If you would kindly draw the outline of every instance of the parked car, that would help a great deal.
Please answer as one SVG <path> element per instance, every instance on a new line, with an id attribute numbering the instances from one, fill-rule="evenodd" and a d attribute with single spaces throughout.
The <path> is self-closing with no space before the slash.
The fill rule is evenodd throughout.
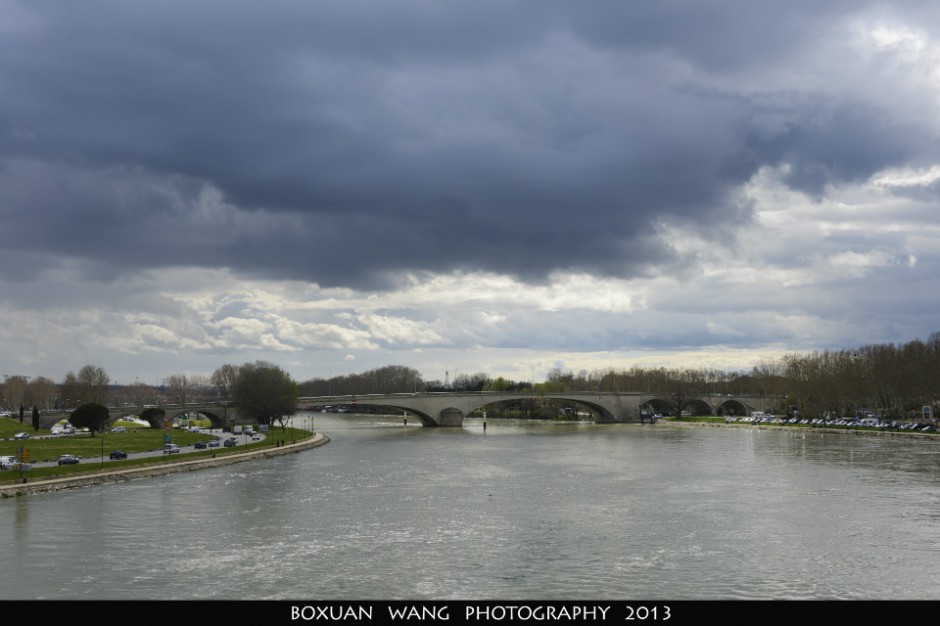
<path id="1" fill-rule="evenodd" d="M 113 428 L 111 430 L 112 433 L 124 433 L 126 432 L 126 428 L 122 426 L 117 427 Z"/>
<path id="2" fill-rule="evenodd" d="M 12 467 L 16 461 L 16 458 L 13 456 L 0 456 L 0 469 L 12 469 Z"/>
<path id="3" fill-rule="evenodd" d="M 109 458 L 112 460 L 128 459 L 128 454 L 125 452 L 120 450 L 117 450 L 110 452 Z"/>
<path id="4" fill-rule="evenodd" d="M 21 432 L 16 434 L 15 434 L 13 438 L 17 440 L 25 440 L 30 438 L 30 437 L 29 433 L 25 432 Z"/>
<path id="5" fill-rule="evenodd" d="M 59 457 L 58 462 L 58 466 L 67 465 L 79 464 L 79 459 L 77 456 L 70 454 L 64 454 Z"/>

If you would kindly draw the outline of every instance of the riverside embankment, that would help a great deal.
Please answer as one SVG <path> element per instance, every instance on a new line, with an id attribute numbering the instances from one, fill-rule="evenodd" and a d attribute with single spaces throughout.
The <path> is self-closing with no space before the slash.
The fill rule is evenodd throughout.
<path id="1" fill-rule="evenodd" d="M 710 428 L 744 429 L 757 430 L 771 430 L 795 432 L 810 432 L 820 434 L 828 434 L 891 437 L 910 438 L 940 441 L 940 433 L 929 433 L 914 431 L 892 430 L 881 430 L 826 426 L 822 427 L 804 426 L 794 426 L 767 424 L 729 424 L 722 422 L 682 422 L 665 419 L 659 421 L 656 425 L 667 425 L 677 427 Z"/>
<path id="2" fill-rule="evenodd" d="M 300 452 L 330 443 L 330 438 L 320 433 L 315 433 L 312 437 L 286 445 L 236 453 L 136 467 L 130 467 L 86 473 L 65 477 L 22 482 L 17 484 L 0 486 L 0 498 L 7 498 L 47 492 L 120 482 L 169 474 L 179 473 L 264 459 Z"/>

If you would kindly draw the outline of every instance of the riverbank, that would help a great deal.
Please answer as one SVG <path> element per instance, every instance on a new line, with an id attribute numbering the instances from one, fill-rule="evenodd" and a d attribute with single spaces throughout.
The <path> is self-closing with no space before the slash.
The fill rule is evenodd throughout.
<path id="1" fill-rule="evenodd" d="M 136 467 L 85 473 L 68 477 L 31 481 L 10 485 L 0 486 L 0 499 L 54 491 L 127 481 L 155 476 L 185 472 L 270 458 L 288 454 L 293 454 L 324 445 L 330 442 L 329 437 L 320 433 L 315 433 L 310 438 L 281 446 L 216 456 Z"/>
<path id="2" fill-rule="evenodd" d="M 904 431 L 860 429 L 852 428 L 797 426 L 766 424 L 732 424 L 713 422 L 680 422 L 663 419 L 656 423 L 660 424 L 681 427 L 726 428 L 738 428 L 762 430 L 782 430 L 790 432 L 810 432 L 820 434 L 834 434 L 867 435 L 887 437 L 900 437 L 936 440 L 940 437 L 940 433 L 929 433 Z"/>

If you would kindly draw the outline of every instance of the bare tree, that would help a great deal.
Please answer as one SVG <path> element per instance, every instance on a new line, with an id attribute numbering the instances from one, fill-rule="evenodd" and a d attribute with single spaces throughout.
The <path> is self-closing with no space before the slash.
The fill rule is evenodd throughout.
<path id="1" fill-rule="evenodd" d="M 156 404 L 156 390 L 150 385 L 137 381 L 130 388 L 130 393 L 132 401 L 136 407 L 143 408 L 149 404 Z"/>
<path id="2" fill-rule="evenodd" d="M 54 380 L 44 376 L 37 376 L 28 382 L 27 393 L 28 403 L 41 410 L 46 410 L 54 408 L 56 399 L 58 395 L 58 388 Z"/>
<path id="3" fill-rule="evenodd" d="M 62 384 L 62 394 L 65 404 L 72 407 L 88 403 L 106 405 L 108 397 L 108 388 L 110 381 L 108 374 L 100 367 L 90 364 L 82 367 L 77 374 L 71 371 L 67 373 Z"/>
<path id="4" fill-rule="evenodd" d="M 213 395 L 211 388 L 210 378 L 204 375 L 198 374 L 189 376 L 190 398 L 190 402 L 202 402 Z"/>
<path id="5" fill-rule="evenodd" d="M 3 401 L 3 405 L 12 411 L 21 406 L 25 400 L 27 393 L 27 384 L 28 377 L 15 375 L 11 376 L 4 376 L 4 382 L 0 391 Z"/>
<path id="6" fill-rule="evenodd" d="M 164 379 L 164 384 L 166 388 L 166 393 L 171 403 L 178 404 L 185 404 L 190 401 L 191 389 L 191 384 L 189 378 L 184 374 L 171 375 Z"/>
<path id="7" fill-rule="evenodd" d="M 234 384 L 237 379 L 239 371 L 239 366 L 230 364 L 225 364 L 214 371 L 210 379 L 211 384 L 215 385 L 217 389 L 219 397 L 223 399 L 228 399 L 232 398 Z"/>

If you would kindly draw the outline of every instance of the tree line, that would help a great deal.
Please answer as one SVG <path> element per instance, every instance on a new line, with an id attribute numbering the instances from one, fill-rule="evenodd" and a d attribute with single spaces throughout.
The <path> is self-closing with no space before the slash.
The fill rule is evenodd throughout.
<path id="1" fill-rule="evenodd" d="M 746 371 L 729 371 L 700 368 L 671 369 L 634 367 L 620 370 L 612 369 L 574 373 L 557 369 L 550 372 L 542 388 L 546 391 L 640 391 L 674 398 L 679 411 L 692 396 L 716 394 L 774 396 L 779 398 L 779 410 L 809 415 L 856 416 L 870 412 L 888 420 L 920 417 L 923 407 L 935 408 L 940 396 L 940 332 L 934 332 L 925 340 L 916 339 L 902 344 L 871 344 L 852 349 L 829 350 L 787 354 L 778 359 L 763 361 Z"/>
<path id="2" fill-rule="evenodd" d="M 391 365 L 358 373 L 316 378 L 297 383 L 277 365 L 261 361 L 240 366 L 224 364 L 209 376 L 176 374 L 167 376 L 159 387 L 138 382 L 131 385 L 114 386 L 104 369 L 90 364 L 75 372 L 68 372 L 59 384 L 46 377 L 6 376 L 0 387 L 0 406 L 14 412 L 30 406 L 42 410 L 72 408 L 86 403 L 107 404 L 141 408 L 152 405 L 234 400 L 249 384 L 243 376 L 271 374 L 285 394 L 289 388 L 293 397 L 461 391 L 500 391 L 563 392 L 567 391 L 644 392 L 670 398 L 678 412 L 694 396 L 715 394 L 777 396 L 782 411 L 794 407 L 804 414 L 856 415 L 870 410 L 887 418 L 913 417 L 925 406 L 935 407 L 940 391 L 940 331 L 923 340 L 918 339 L 902 344 L 874 344 L 848 349 L 786 354 L 779 359 L 762 361 L 748 370 L 723 370 L 707 368 L 652 368 L 636 366 L 626 369 L 611 368 L 574 372 L 557 368 L 550 371 L 543 382 L 516 381 L 479 372 L 455 375 L 453 380 L 425 380 L 417 369 L 401 365 Z M 270 416 L 272 411 L 259 407 L 258 411 Z"/>
<path id="3" fill-rule="evenodd" d="M 238 366 L 229 364 L 221 366 L 209 377 L 178 375 L 168 376 L 160 389 L 139 383 L 123 387 L 112 386 L 109 375 L 100 367 L 88 364 L 76 373 L 68 372 L 60 385 L 44 377 L 6 376 L 0 388 L 0 405 L 19 411 L 20 422 L 24 417 L 24 403 L 33 405 L 31 416 L 33 427 L 38 431 L 40 406 L 44 410 L 70 410 L 70 421 L 77 427 L 88 427 L 93 433 L 108 423 L 110 412 L 106 405 L 139 409 L 142 416 L 155 409 L 157 405 L 199 403 L 223 400 L 237 404 L 241 415 L 257 422 L 272 425 L 276 420 L 284 428 L 288 417 L 295 412 L 299 389 L 292 377 L 277 365 L 262 360 Z M 155 428 L 159 420 L 148 419 Z M 117 393 L 122 401 L 114 401 Z"/>

